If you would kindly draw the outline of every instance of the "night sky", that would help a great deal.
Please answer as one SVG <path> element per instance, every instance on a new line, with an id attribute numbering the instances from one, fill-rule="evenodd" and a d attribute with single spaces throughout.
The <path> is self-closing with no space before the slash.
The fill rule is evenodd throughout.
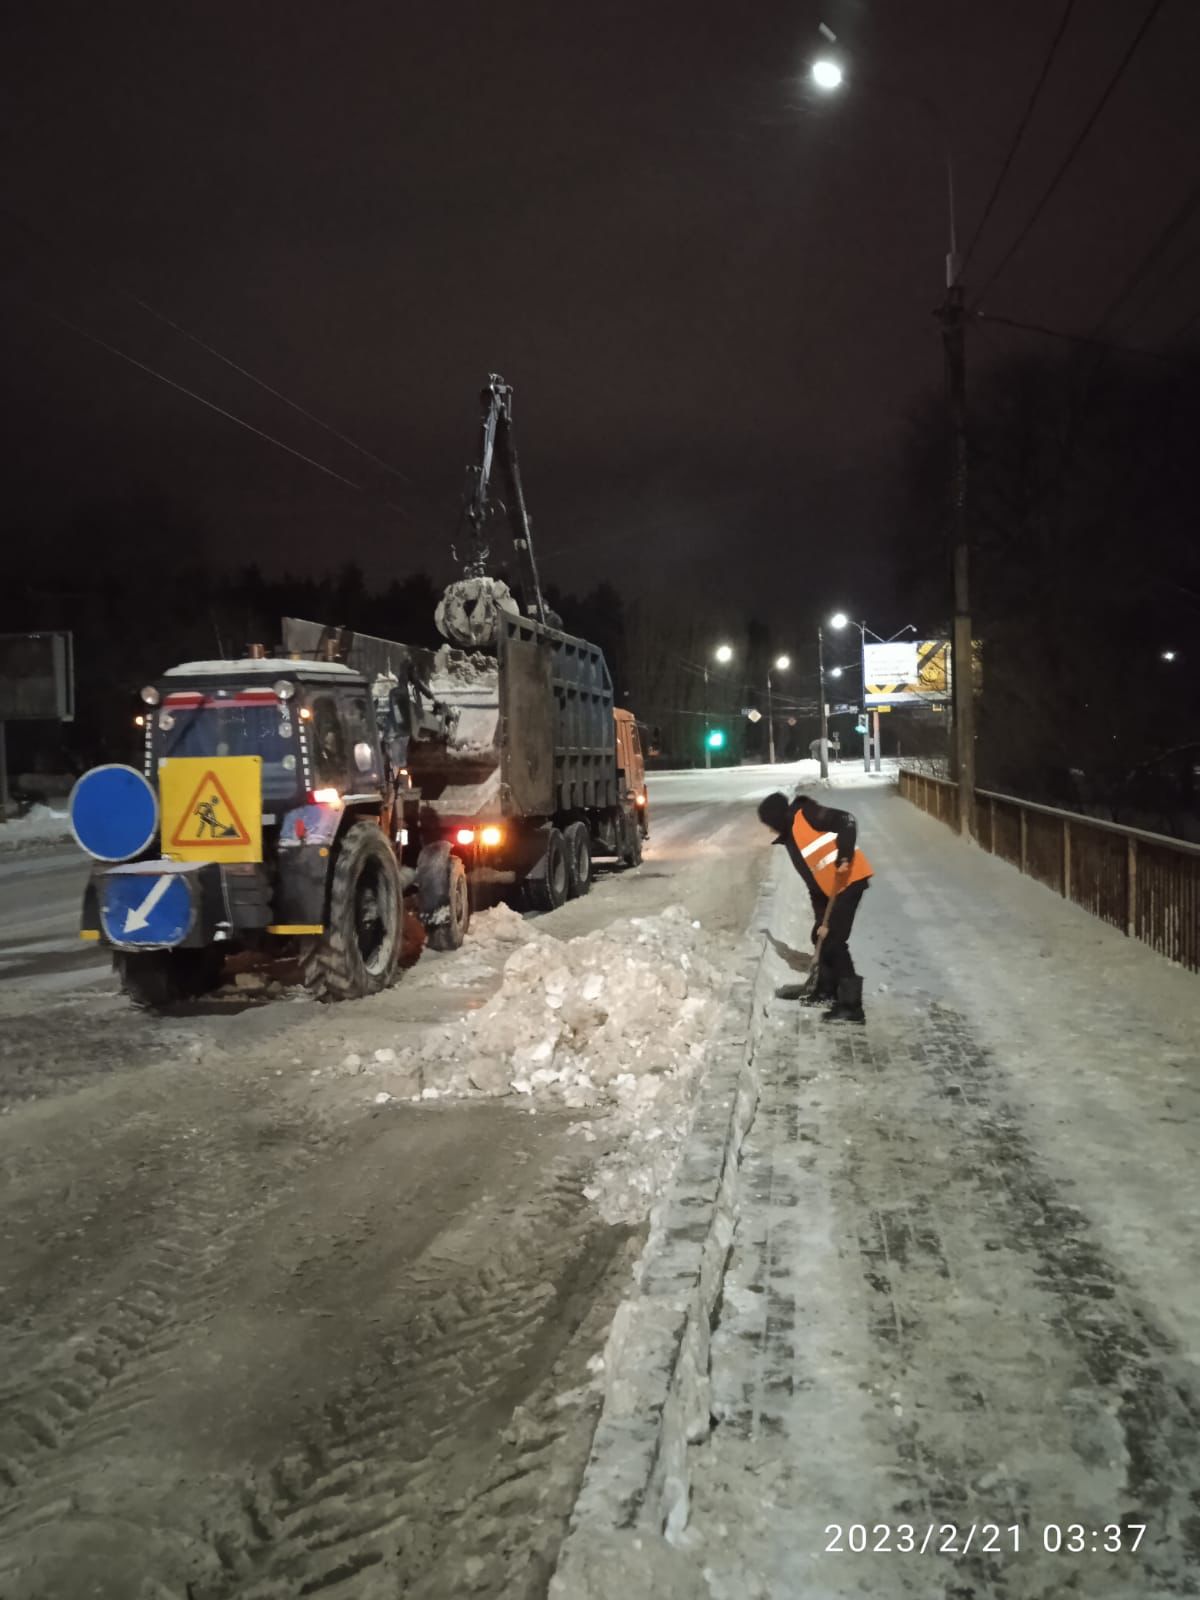
<path id="1" fill-rule="evenodd" d="M 942 382 L 935 308 L 944 284 L 945 200 L 937 125 L 909 95 L 941 103 L 956 161 L 962 245 L 969 241 L 1059 19 L 1062 0 L 756 0 L 753 5 L 508 3 L 292 4 L 26 6 L 6 22 L 2 74 L 5 98 L 4 523 L 24 539 L 60 528 L 86 506 L 164 500 L 198 525 L 210 560 L 316 572 L 353 558 L 377 581 L 423 568 L 445 578 L 464 466 L 474 451 L 478 385 L 494 369 L 513 383 L 525 484 L 547 577 L 570 588 L 608 579 L 727 601 L 779 624 L 812 593 L 886 618 L 904 607 L 891 590 L 890 511 L 896 453 L 915 405 Z M 995 312 L 1082 333 L 1093 327 L 1200 173 L 1200 5 L 1168 0 L 1043 220 L 986 296 Z M 1136 30 L 1149 0 L 1079 0 L 1040 110 L 968 271 L 968 286 L 986 283 Z M 1167 341 L 1200 309 L 1196 219 L 1165 272 L 1108 330 L 1137 345 Z M 51 310 L 362 485 L 363 493 L 329 479 L 87 342 L 45 313 Z M 132 304 L 133 292 L 395 467 L 398 478 L 319 429 Z M 816 102 L 803 79 L 823 19 L 837 32 L 849 79 L 839 97 Z M 1030 340 L 993 329 L 971 335 L 973 371 Z M 61 540 L 63 563 L 97 558 L 92 546 Z"/>

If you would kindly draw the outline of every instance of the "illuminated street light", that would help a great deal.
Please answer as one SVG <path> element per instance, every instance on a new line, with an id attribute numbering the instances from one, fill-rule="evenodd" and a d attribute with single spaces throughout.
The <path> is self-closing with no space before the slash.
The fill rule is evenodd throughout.
<path id="1" fill-rule="evenodd" d="M 1162 659 L 1167 662 L 1174 662 L 1177 658 L 1177 652 L 1172 649 L 1162 651 Z"/>
<path id="2" fill-rule="evenodd" d="M 841 677 L 843 669 L 840 667 L 833 667 L 830 671 L 830 677 L 836 679 Z"/>
<path id="3" fill-rule="evenodd" d="M 837 62 L 827 57 L 821 57 L 812 63 L 810 75 L 815 85 L 824 92 L 832 92 L 841 87 L 844 79 L 843 69 Z"/>
<path id="4" fill-rule="evenodd" d="M 732 646 L 723 642 L 712 650 L 712 657 L 718 664 L 726 665 L 732 661 L 734 654 Z M 725 741 L 723 732 L 718 742 L 713 744 L 711 734 L 707 734 L 704 743 L 706 767 L 711 767 L 711 756 L 714 749 L 723 749 Z M 703 665 L 704 689 L 704 713 L 706 725 L 709 717 L 709 663 L 706 655 Z"/>
<path id="5" fill-rule="evenodd" d="M 835 629 L 839 630 L 848 625 L 849 620 L 845 613 L 837 612 L 830 619 L 830 626 Z"/>
<path id="6" fill-rule="evenodd" d="M 775 660 L 773 664 L 768 666 L 766 678 L 767 703 L 768 751 L 768 760 L 771 765 L 775 763 L 774 721 L 772 707 L 773 671 L 787 671 L 791 666 L 790 656 L 781 653 Z"/>

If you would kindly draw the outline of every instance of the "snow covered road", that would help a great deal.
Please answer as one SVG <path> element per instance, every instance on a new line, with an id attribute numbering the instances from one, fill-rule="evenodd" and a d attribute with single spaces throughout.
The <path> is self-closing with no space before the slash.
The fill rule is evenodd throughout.
<path id="1" fill-rule="evenodd" d="M 68 855 L 0 864 L 0 1165 L 4 1181 L 0 1347 L 0 1592 L 9 1600 L 191 1596 L 193 1600 L 289 1600 L 300 1592 L 340 1597 L 543 1594 L 583 1468 L 600 1401 L 596 1359 L 640 1243 L 650 1195 L 628 1179 L 632 1168 L 662 1182 L 661 1152 L 675 1135 L 689 1082 L 637 1041 L 635 1015 L 619 1021 L 624 1070 L 610 1083 L 597 1056 L 617 998 L 644 983 L 663 1028 L 676 1027 L 681 1062 L 719 997 L 711 985 L 743 933 L 769 853 L 752 802 L 793 771 L 661 775 L 651 779 L 652 841 L 640 870 L 600 877 L 588 898 L 522 924 L 516 944 L 546 952 L 551 977 L 503 966 L 513 947 L 495 913 L 457 955 L 425 954 L 389 993 L 354 1006 L 318 1007 L 302 996 L 268 1000 L 237 989 L 170 1019 L 135 1013 L 114 991 L 103 964 L 73 944 L 81 867 Z M 514 1093 L 503 1078 L 524 1069 L 499 1042 L 509 992 L 515 1006 L 564 1006 L 571 1032 L 554 1034 L 562 1076 Z M 446 1040 L 468 1040 L 495 1077 L 455 1089 L 458 1052 Z M 676 1110 L 638 1121 L 643 1067 Z M 693 940 L 690 967 L 656 953 L 663 938 L 677 955 Z"/>

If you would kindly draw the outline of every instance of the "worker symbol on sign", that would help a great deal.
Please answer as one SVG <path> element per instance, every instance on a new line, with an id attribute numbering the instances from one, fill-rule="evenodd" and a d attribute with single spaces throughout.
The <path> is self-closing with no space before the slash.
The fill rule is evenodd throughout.
<path id="1" fill-rule="evenodd" d="M 213 794 L 211 799 L 202 801 L 194 807 L 193 815 L 200 817 L 200 824 L 196 834 L 198 838 L 226 839 L 238 837 L 238 830 L 235 826 L 222 823 L 217 810 L 221 800 L 220 794 Z M 206 836 L 205 828 L 210 830 Z"/>
<path id="2" fill-rule="evenodd" d="M 184 847 L 201 843 L 211 847 L 247 845 L 250 840 L 250 835 L 220 776 L 211 767 L 205 773 L 193 791 L 184 809 L 179 813 L 180 821 L 169 841 L 170 845 Z"/>

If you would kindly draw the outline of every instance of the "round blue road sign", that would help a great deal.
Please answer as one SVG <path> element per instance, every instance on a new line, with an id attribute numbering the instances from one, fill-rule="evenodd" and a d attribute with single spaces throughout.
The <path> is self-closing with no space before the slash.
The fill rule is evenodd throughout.
<path id="1" fill-rule="evenodd" d="M 70 825 L 75 838 L 84 850 L 98 860 L 113 862 L 125 861 L 141 853 L 152 841 L 158 828 L 159 810 L 156 792 L 146 778 L 132 767 L 112 764 L 95 768 L 84 774 L 73 788 L 68 805 Z"/>

